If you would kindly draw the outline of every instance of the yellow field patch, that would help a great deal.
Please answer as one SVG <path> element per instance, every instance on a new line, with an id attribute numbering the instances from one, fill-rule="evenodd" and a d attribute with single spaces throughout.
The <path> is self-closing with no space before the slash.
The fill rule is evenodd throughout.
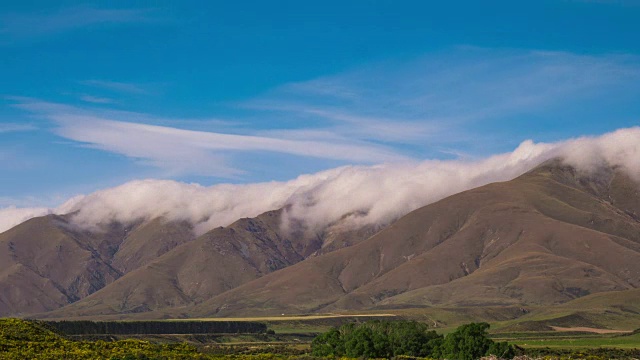
<path id="1" fill-rule="evenodd" d="M 169 321 L 257 321 L 255 322 L 264 321 L 293 321 L 314 320 L 336 318 L 345 318 L 368 317 L 395 317 L 395 314 L 357 314 L 353 315 L 345 314 L 327 314 L 323 315 L 287 315 L 263 317 L 239 317 L 235 318 L 231 317 L 225 318 L 200 318 L 178 319 L 172 319 Z"/>

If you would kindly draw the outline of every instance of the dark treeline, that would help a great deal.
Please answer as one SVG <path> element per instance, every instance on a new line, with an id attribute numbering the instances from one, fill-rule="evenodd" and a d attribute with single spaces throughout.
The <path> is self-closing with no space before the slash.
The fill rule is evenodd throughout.
<path id="1" fill-rule="evenodd" d="M 233 321 L 43 321 L 44 324 L 65 335 L 99 335 L 103 334 L 122 335 L 171 334 L 223 334 L 246 333 L 263 333 L 267 331 L 267 326 L 263 323 L 255 322 Z"/>

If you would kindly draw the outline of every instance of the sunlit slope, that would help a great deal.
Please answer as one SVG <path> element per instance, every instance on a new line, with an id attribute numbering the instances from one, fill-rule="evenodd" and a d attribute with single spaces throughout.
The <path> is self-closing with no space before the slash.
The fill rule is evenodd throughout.
<path id="1" fill-rule="evenodd" d="M 598 293 L 586 296 L 558 305 L 535 308 L 530 313 L 515 320 L 497 324 L 496 328 L 501 332 L 510 331 L 549 331 L 556 327 L 570 328 L 581 327 L 604 329 L 611 329 L 632 331 L 640 328 L 640 288 L 626 290 Z"/>
<path id="2" fill-rule="evenodd" d="M 313 233 L 306 236 L 299 232 L 283 230 L 281 226 L 282 210 L 274 210 L 253 218 L 240 219 L 229 226 L 216 228 L 190 242 L 178 247 L 149 263 L 132 271 L 103 289 L 71 305 L 57 311 L 36 316 L 62 318 L 66 317 L 97 316 L 122 314 L 126 316 L 157 310 L 183 307 L 200 303 L 229 290 L 277 270 L 293 265 L 312 255 L 347 246 L 367 238 L 376 230 L 373 226 L 359 229 L 345 229 L 339 222 L 318 233 Z"/>
<path id="3" fill-rule="evenodd" d="M 79 300 L 103 288 L 130 271 L 144 265 L 173 248 L 192 239 L 193 235 L 188 224 L 166 222 L 161 219 L 131 224 L 127 226 L 115 223 L 90 231 L 77 228 L 68 221 L 68 216 L 50 215 L 29 220 L 5 232 L 0 235 L 0 315 L 14 315 L 27 314 L 52 310 Z"/>
<path id="4" fill-rule="evenodd" d="M 555 305 L 590 294 L 609 291 L 632 289 L 640 286 L 640 224 L 637 217 L 639 200 L 636 183 L 618 169 L 604 168 L 588 175 L 553 160 L 512 181 L 493 184 L 458 194 L 412 212 L 376 235 L 354 246 L 313 258 L 255 280 L 182 312 L 196 316 L 312 312 L 369 309 L 379 307 L 386 309 L 427 306 Z"/>

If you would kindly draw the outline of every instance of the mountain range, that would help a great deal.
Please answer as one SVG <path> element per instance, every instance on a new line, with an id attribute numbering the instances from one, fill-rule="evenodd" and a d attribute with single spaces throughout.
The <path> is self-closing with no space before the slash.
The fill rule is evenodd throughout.
<path id="1" fill-rule="evenodd" d="M 73 224 L 73 214 L 36 217 L 0 234 L 0 316 L 26 316 L 54 318 L 120 318 L 217 317 L 340 312 L 403 311 L 407 309 L 457 308 L 472 309 L 519 309 L 523 315 L 533 309 L 568 306 L 576 302 L 606 304 L 640 314 L 636 305 L 610 299 L 633 299 L 640 288 L 640 184 L 622 168 L 606 166 L 586 173 L 555 158 L 514 179 L 464 191 L 413 211 L 388 224 L 352 227 L 348 216 L 312 233 L 301 228 L 282 227 L 282 216 L 286 208 L 272 210 L 253 218 L 244 218 L 196 237 L 190 223 L 157 218 L 84 229 Z"/>

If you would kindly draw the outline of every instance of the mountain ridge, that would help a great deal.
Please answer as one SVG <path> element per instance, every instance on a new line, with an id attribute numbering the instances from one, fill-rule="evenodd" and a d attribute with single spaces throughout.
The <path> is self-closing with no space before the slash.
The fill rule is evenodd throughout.
<path id="1" fill-rule="evenodd" d="M 281 219 L 284 209 L 264 213 L 255 218 L 243 218 L 226 227 L 218 227 L 198 237 L 177 243 L 171 249 L 119 276 L 110 281 L 108 293 L 103 296 L 106 286 L 87 294 L 82 298 L 59 307 L 70 305 L 70 309 L 98 306 L 101 315 L 118 313 L 131 314 L 196 303 L 275 270 L 291 265 L 311 256 L 359 241 L 376 231 L 375 227 L 365 227 L 358 229 L 347 228 L 340 222 L 331 225 L 320 233 L 300 238 L 294 243 L 288 238 L 304 232 L 295 230 L 285 231 L 281 229 Z M 147 224 L 158 224 L 157 220 L 142 222 L 140 226 Z M 181 233 L 173 228 L 160 233 Z M 55 315 L 56 309 L 49 309 Z"/>
<path id="2" fill-rule="evenodd" d="M 549 238 L 547 244 L 532 240 L 525 244 L 530 255 L 536 256 L 539 251 L 546 259 L 545 265 L 557 270 L 550 271 L 549 278 L 558 277 L 567 260 L 572 264 L 580 263 L 595 274 L 585 285 L 575 274 L 563 274 L 576 287 L 562 295 L 562 291 L 551 291 L 553 284 L 549 279 L 533 279 L 521 278 L 512 291 L 517 291 L 542 285 L 547 291 L 541 296 L 534 296 L 523 303 L 559 303 L 585 294 L 580 291 L 598 292 L 637 287 L 640 283 L 640 269 L 637 265 L 640 224 L 623 209 L 617 208 L 596 197 L 601 181 L 579 182 L 586 179 L 570 168 L 551 162 L 509 182 L 491 184 L 455 195 L 410 213 L 373 237 L 354 246 L 329 254 L 319 263 L 304 262 L 239 287 L 184 312 L 193 312 L 197 316 L 229 316 L 240 313 L 247 309 L 249 314 L 292 312 L 351 310 L 366 310 L 376 297 L 395 297 L 410 290 L 451 283 L 469 276 L 479 268 L 478 257 L 469 255 L 476 246 L 475 254 L 482 255 L 476 235 L 488 230 L 482 213 L 471 214 L 467 211 L 470 204 L 491 200 L 493 204 L 485 214 L 503 232 L 499 234 L 518 244 L 522 231 L 516 225 L 531 222 L 533 217 L 552 230 L 548 233 L 538 231 L 537 235 Z M 602 260 L 575 247 L 572 232 L 577 230 L 589 240 L 588 246 L 594 247 L 604 242 L 608 250 L 616 251 L 615 255 Z M 331 269 L 339 271 L 314 292 L 303 286 L 305 281 L 295 274 L 306 274 L 309 282 L 323 282 L 322 278 L 312 274 L 332 274 Z M 432 264 L 429 273 L 422 272 L 423 267 L 411 266 L 400 271 L 380 254 L 393 258 L 396 263 L 409 264 L 408 257 L 414 262 L 420 260 L 425 264 Z M 611 172 L 606 183 L 619 182 L 625 184 L 633 180 L 617 169 Z M 410 245 L 403 254 L 391 244 L 394 237 Z M 598 268 L 616 269 L 621 264 L 627 269 L 612 275 L 598 272 Z M 279 296 L 278 288 L 297 288 L 305 290 Z M 429 244 L 434 251 L 424 253 L 422 260 L 414 253 L 425 249 L 425 244 Z M 512 298 L 499 292 L 500 304 L 509 305 Z M 553 238 L 555 232 L 572 241 L 563 242 Z M 634 276 L 630 284 L 617 278 L 630 275 Z M 527 202 L 523 203 L 510 203 L 500 196 Z M 558 184 L 571 180 L 573 185 L 559 188 Z M 474 215 L 482 226 L 471 227 Z M 464 300 L 475 298 L 468 292 L 462 292 Z M 580 254 L 578 259 L 571 258 L 571 250 Z M 509 216 L 514 217 L 503 225 L 500 220 Z M 428 226 L 421 224 L 425 218 L 432 219 Z M 394 269 L 377 276 L 385 267 Z M 638 205 L 637 191 L 635 199 L 627 203 Z M 535 262 L 531 262 L 531 272 L 535 273 Z M 435 213 L 448 214 L 444 220 Z M 524 189 L 528 198 L 518 194 Z M 553 259 L 554 251 L 562 255 Z M 408 284 L 405 289 L 397 286 L 404 283 Z M 406 233 L 411 228 L 418 229 L 412 233 Z M 464 254 L 458 254 L 460 248 L 464 248 Z M 347 253 L 343 259 L 338 259 L 342 253 Z M 412 305 L 426 305 L 418 301 Z M 486 258 L 492 258 L 490 254 L 484 254 Z M 391 305 L 388 299 L 383 305 Z M 312 269 L 301 269 L 305 265 Z"/>
<path id="3" fill-rule="evenodd" d="M 336 312 L 447 306 L 460 307 L 516 307 L 557 305 L 591 294 L 640 288 L 640 199 L 638 183 L 621 168 L 605 167 L 590 172 L 580 171 L 555 158 L 512 180 L 490 184 L 456 194 L 413 211 L 390 224 L 357 228 L 348 226 L 349 216 L 317 232 L 308 232 L 303 227 L 282 229 L 282 217 L 287 208 L 270 211 L 253 218 L 239 219 L 228 226 L 216 228 L 198 237 L 193 236 L 188 223 L 165 223 L 158 218 L 127 225 L 113 224 L 102 236 L 72 228 L 67 217 L 50 216 L 49 233 L 60 235 L 64 244 L 80 241 L 77 250 L 100 255 L 92 257 L 96 265 L 85 267 L 84 273 L 108 274 L 109 278 L 73 298 L 28 307 L 27 313 L 40 317 L 189 317 L 267 315 L 286 313 Z M 12 299 L 0 299 L 0 310 L 16 313 L 17 293 Z M 49 286 L 41 284 L 28 291 L 36 296 L 37 292 L 57 294 Z M 16 235 L 0 234 L 0 245 L 7 246 Z M 0 267 L 0 288 L 3 284 L 1 275 L 12 271 Z M 28 226 L 24 223 L 11 230 L 10 234 Z"/>

